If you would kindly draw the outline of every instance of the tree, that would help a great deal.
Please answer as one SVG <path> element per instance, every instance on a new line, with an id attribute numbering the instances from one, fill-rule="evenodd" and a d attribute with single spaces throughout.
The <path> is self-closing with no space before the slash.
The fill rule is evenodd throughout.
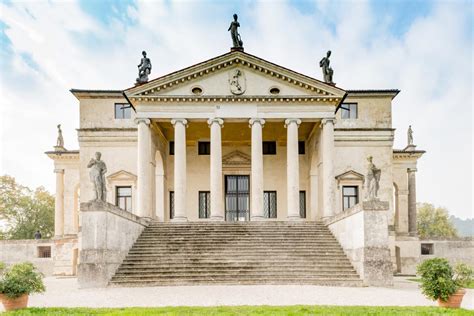
<path id="1" fill-rule="evenodd" d="M 13 177 L 6 175 L 0 177 L 0 220 L 6 223 L 6 227 L 0 233 L 0 239 L 30 239 L 34 238 L 34 234 L 38 229 L 44 237 L 51 237 L 54 233 L 54 197 L 43 187 L 39 187 L 34 191 L 25 186 L 18 184 Z"/>
<path id="2" fill-rule="evenodd" d="M 449 238 L 458 237 L 457 231 L 454 225 L 449 219 L 448 213 L 447 209 L 440 207 L 435 207 L 434 205 L 427 203 L 421 203 L 417 205 L 417 227 L 419 236 L 424 239 L 431 238 Z"/>

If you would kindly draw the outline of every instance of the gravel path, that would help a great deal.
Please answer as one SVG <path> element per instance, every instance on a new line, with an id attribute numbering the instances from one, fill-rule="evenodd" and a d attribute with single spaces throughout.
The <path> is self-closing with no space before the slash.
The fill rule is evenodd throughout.
<path id="1" fill-rule="evenodd" d="M 146 307 L 173 306 L 208 306 L 231 305 L 349 305 L 408 306 L 425 306 L 436 305 L 436 302 L 429 301 L 421 293 L 416 283 L 400 278 L 396 278 L 394 288 L 383 288 L 369 287 L 363 288 L 284 285 L 241 286 L 186 286 L 164 287 L 127 288 L 78 289 L 76 278 L 59 278 L 49 277 L 45 279 L 47 290 L 44 294 L 31 296 L 29 306 L 42 307 L 130 307 L 135 306 Z M 474 310 L 474 290 L 470 289 L 464 298 L 462 307 Z"/>

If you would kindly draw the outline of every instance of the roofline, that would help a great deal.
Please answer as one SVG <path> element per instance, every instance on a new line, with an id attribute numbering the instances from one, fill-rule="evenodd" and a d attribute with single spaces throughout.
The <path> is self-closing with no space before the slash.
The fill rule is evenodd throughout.
<path id="1" fill-rule="evenodd" d="M 48 151 L 44 153 L 48 155 L 50 154 L 61 155 L 67 155 L 69 154 L 74 155 L 79 154 L 79 150 L 68 150 L 64 151 Z"/>
<path id="2" fill-rule="evenodd" d="M 357 89 L 351 90 L 349 89 L 345 91 L 348 93 L 348 96 L 357 95 L 387 96 L 391 96 L 393 100 L 401 91 L 398 89 Z"/>
<path id="3" fill-rule="evenodd" d="M 98 96 L 104 98 L 114 98 L 118 97 L 122 98 L 123 96 L 123 90 L 109 90 L 87 89 L 70 89 L 70 91 L 78 100 L 83 97 L 87 97 Z"/>

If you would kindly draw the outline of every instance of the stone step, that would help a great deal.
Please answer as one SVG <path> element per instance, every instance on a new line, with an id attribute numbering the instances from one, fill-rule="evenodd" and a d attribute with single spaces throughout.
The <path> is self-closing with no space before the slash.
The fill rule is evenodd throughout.
<path id="1" fill-rule="evenodd" d="M 249 273 L 253 274 L 258 273 L 280 273 L 286 275 L 290 273 L 300 274 L 305 273 L 309 275 L 318 274 L 327 274 L 331 275 L 335 274 L 356 274 L 355 270 L 348 268 L 337 268 L 331 269 L 326 267 L 324 268 L 316 268 L 306 267 L 302 268 L 298 267 L 256 267 L 258 266 L 250 267 L 196 267 L 188 266 L 180 269 L 172 267 L 166 268 L 148 267 L 150 268 L 140 267 L 121 267 L 117 270 L 116 275 L 132 275 L 163 274 L 183 274 L 190 273 L 215 274 L 238 274 L 243 273 L 247 275 Z"/>
<path id="2" fill-rule="evenodd" d="M 184 257 L 180 258 L 172 257 L 166 257 L 166 259 L 158 258 L 155 256 L 138 256 L 134 255 L 126 258 L 122 264 L 167 264 L 171 265 L 178 264 L 228 264 L 230 263 L 241 264 L 245 263 L 250 264 L 262 263 L 260 264 L 301 264 L 305 263 L 306 264 L 317 265 L 319 264 L 324 265 L 351 264 L 347 258 L 341 258 L 341 260 L 334 260 L 334 256 L 329 256 L 320 258 L 316 257 L 309 258 L 305 257 L 287 257 L 271 258 L 253 257 L 241 258 L 237 257 L 233 258 L 218 258 L 214 257 L 206 258 L 196 258 Z"/>
<path id="3" fill-rule="evenodd" d="M 301 249 L 320 250 L 329 249 L 327 250 L 341 249 L 341 247 L 336 243 L 319 244 L 293 243 L 263 243 L 259 242 L 253 243 L 194 243 L 190 242 L 186 243 L 171 243 L 137 242 L 134 248 L 139 249 L 192 249 L 190 250 L 199 249 L 229 249 L 236 250 L 243 249 L 241 250 L 250 249 L 270 249 L 274 250 L 276 248 L 284 250 L 293 249 Z"/>
<path id="4" fill-rule="evenodd" d="M 283 268 L 307 268 L 335 270 L 340 269 L 354 269 L 349 263 L 335 263 L 331 265 L 323 264 L 315 264 L 304 262 L 297 263 L 293 262 L 289 263 L 282 263 L 271 261 L 265 263 L 259 262 L 251 262 L 233 263 L 235 262 L 224 263 L 220 262 L 216 263 L 212 263 L 191 262 L 187 264 L 179 263 L 175 263 L 171 264 L 167 263 L 153 264 L 144 262 L 130 263 L 123 263 L 119 269 L 123 268 L 152 269 L 156 268 L 159 269 L 188 269 L 189 267 L 198 269 L 211 267 L 214 268 L 259 268 L 263 267 L 272 269 L 276 266 Z"/>
<path id="5" fill-rule="evenodd" d="M 315 272 L 309 273 L 305 272 L 277 271 L 269 271 L 265 272 L 261 271 L 245 271 L 247 272 L 239 271 L 211 271 L 204 273 L 201 271 L 186 271 L 182 272 L 176 271 L 171 273 L 162 272 L 158 274 L 154 273 L 129 274 L 117 273 L 113 279 L 116 280 L 138 279 L 145 280 L 157 280 L 175 278 L 198 278 L 221 279 L 221 280 L 228 279 L 232 279 L 236 277 L 254 278 L 258 279 L 259 278 L 291 278 L 289 277 L 302 278 L 308 277 L 317 278 L 337 278 L 341 279 L 355 277 L 358 275 L 354 272 L 339 272 L 335 276 L 333 272 L 324 273 L 320 272 Z"/>

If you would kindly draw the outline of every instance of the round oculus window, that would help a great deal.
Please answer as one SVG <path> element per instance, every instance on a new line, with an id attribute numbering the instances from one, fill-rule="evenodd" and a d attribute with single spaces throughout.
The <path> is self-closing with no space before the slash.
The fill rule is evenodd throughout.
<path id="1" fill-rule="evenodd" d="M 274 87 L 270 89 L 270 93 L 274 95 L 276 95 L 280 93 L 280 89 L 276 87 Z"/>
<path id="2" fill-rule="evenodd" d="M 192 87 L 192 93 L 196 95 L 201 95 L 203 92 L 202 88 L 198 87 L 194 87 L 193 89 Z"/>

